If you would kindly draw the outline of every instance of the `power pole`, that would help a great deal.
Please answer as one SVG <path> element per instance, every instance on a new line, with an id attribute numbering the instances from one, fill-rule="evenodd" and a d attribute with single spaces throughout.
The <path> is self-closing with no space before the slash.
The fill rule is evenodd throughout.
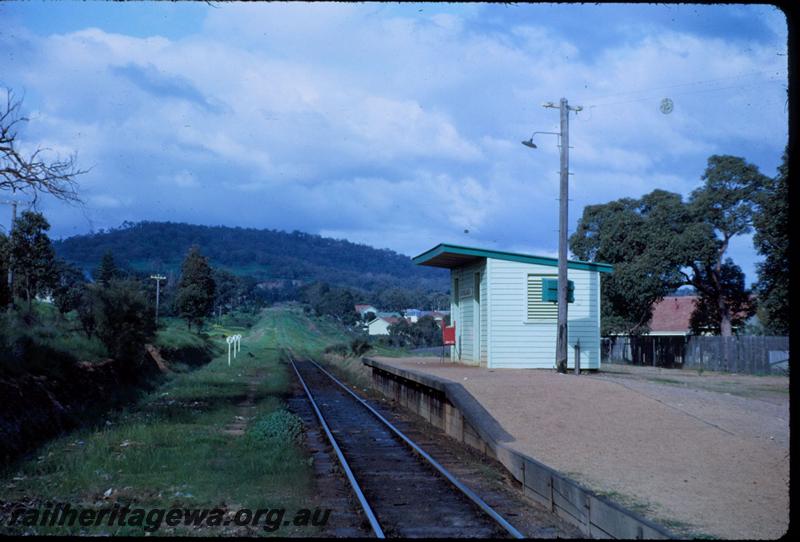
<path id="1" fill-rule="evenodd" d="M 567 266 L 568 193 L 569 161 L 569 110 L 580 111 L 582 107 L 570 107 L 566 98 L 562 98 L 558 107 L 560 111 L 560 165 L 559 230 L 557 323 L 556 366 L 559 373 L 567 373 L 568 345 L 568 308 L 567 297 L 568 289 Z M 553 103 L 546 103 L 543 107 L 552 108 L 557 108 Z"/>
<path id="2" fill-rule="evenodd" d="M 166 276 L 155 274 L 157 275 L 151 275 L 150 278 L 156 280 L 157 287 L 156 296 L 156 306 L 155 319 L 156 327 L 158 324 L 159 307 L 160 295 L 160 280 L 166 280 Z"/>
<path id="3" fill-rule="evenodd" d="M 13 250 L 9 255 L 9 264 L 7 280 L 8 281 L 9 299 L 9 303 L 7 308 L 10 313 L 13 309 L 14 300 L 13 285 L 13 280 L 14 276 L 13 267 Z M 0 203 L 12 205 L 12 217 L 11 226 L 9 230 L 9 242 L 11 239 L 17 217 L 17 206 L 18 202 L 15 200 L 2 200 Z"/>

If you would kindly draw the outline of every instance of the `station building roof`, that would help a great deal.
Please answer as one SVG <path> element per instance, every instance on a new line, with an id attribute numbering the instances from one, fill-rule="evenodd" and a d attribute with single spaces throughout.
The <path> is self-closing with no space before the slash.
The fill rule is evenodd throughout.
<path id="1" fill-rule="evenodd" d="M 411 259 L 415 264 L 452 269 L 464 266 L 483 258 L 489 258 L 557 267 L 559 262 L 557 258 L 469 247 L 443 243 Z M 604 263 L 568 260 L 568 268 L 594 271 L 604 273 L 609 273 L 613 271 L 613 265 Z"/>

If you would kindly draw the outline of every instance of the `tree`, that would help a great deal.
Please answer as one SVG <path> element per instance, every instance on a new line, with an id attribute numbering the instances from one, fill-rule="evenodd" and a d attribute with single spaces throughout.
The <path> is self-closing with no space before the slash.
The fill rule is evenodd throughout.
<path id="1" fill-rule="evenodd" d="M 429 316 L 425 316 L 412 323 L 403 318 L 399 319 L 396 323 L 389 325 L 388 329 L 391 343 L 400 346 L 421 347 L 438 346 L 442 345 L 441 329 L 434 319 Z"/>
<path id="2" fill-rule="evenodd" d="M 413 335 L 412 324 L 404 318 L 399 318 L 396 322 L 388 326 L 388 332 L 391 344 L 402 347 L 413 343 Z"/>
<path id="3" fill-rule="evenodd" d="M 686 279 L 680 271 L 682 263 L 687 259 L 687 253 L 702 239 L 713 235 L 708 228 L 694 224 L 680 195 L 661 190 L 656 190 L 638 200 L 625 198 L 604 204 L 586 206 L 575 233 L 570 237 L 570 248 L 578 258 L 587 261 L 599 261 L 614 264 L 614 272 L 601 280 L 602 334 L 636 334 L 647 333 L 653 305 L 683 283 Z"/>
<path id="4" fill-rule="evenodd" d="M 127 280 L 112 280 L 107 287 L 91 286 L 89 290 L 92 297 L 91 304 L 94 309 L 95 331 L 98 337 L 108 349 L 110 355 L 116 359 L 136 360 L 143 351 L 143 346 L 155 334 L 155 325 L 153 317 L 153 309 L 147 301 L 138 282 Z"/>
<path id="5" fill-rule="evenodd" d="M 782 335 L 788 335 L 790 326 L 789 291 L 790 274 L 789 235 L 788 149 L 785 149 L 777 177 L 768 181 L 760 199 L 760 208 L 753 220 L 755 229 L 754 244 L 758 252 L 764 257 L 764 261 L 757 265 L 759 279 L 756 287 L 759 303 L 759 313 L 763 318 L 763 324 L 769 332 Z"/>
<path id="6" fill-rule="evenodd" d="M 719 333 L 730 336 L 732 330 L 733 310 L 741 305 L 738 300 L 748 296 L 743 281 L 735 280 L 735 268 L 725 264 L 725 254 L 731 238 L 750 231 L 753 213 L 757 208 L 757 199 L 766 179 L 756 168 L 737 157 L 715 155 L 709 158 L 708 165 L 702 177 L 704 185 L 693 192 L 688 203 L 684 203 L 682 196 L 657 189 L 638 200 L 627 198 L 600 205 L 587 206 L 570 243 L 573 253 L 581 259 L 611 263 L 615 266 L 613 274 L 601 281 L 603 334 L 634 334 L 647 332 L 653 304 L 681 285 L 692 285 L 701 296 L 704 311 L 716 306 L 717 316 L 697 316 L 700 322 L 719 322 Z"/>
<path id="7" fill-rule="evenodd" d="M 750 294 L 745 287 L 745 277 L 740 267 L 728 257 L 722 265 L 718 282 L 706 276 L 697 276 L 696 282 L 704 285 L 704 289 L 699 291 L 699 297 L 696 308 L 691 317 L 690 326 L 694 334 L 712 333 L 718 336 L 721 332 L 721 314 L 718 307 L 718 300 L 723 298 L 729 318 L 733 330 L 741 329 L 747 319 L 755 313 L 755 305 L 752 301 Z M 714 290 L 715 284 L 719 284 L 721 291 Z M 700 268 L 697 272 L 702 273 L 709 270 Z"/>
<path id="8" fill-rule="evenodd" d="M 97 315 L 99 311 L 98 306 L 98 296 L 95 292 L 97 285 L 88 284 L 81 290 L 76 310 L 80 324 L 87 338 L 90 339 L 94 336 L 97 326 Z"/>
<path id="9" fill-rule="evenodd" d="M 384 310 L 395 311 L 405 310 L 414 305 L 414 300 L 412 294 L 407 290 L 395 287 L 384 290 L 379 293 L 378 306 L 384 307 Z"/>
<path id="10" fill-rule="evenodd" d="M 711 155 L 702 178 L 704 185 L 692 192 L 689 203 L 696 220 L 713 228 L 716 237 L 705 247 L 700 248 L 700 254 L 690 262 L 693 273 L 692 284 L 716 307 L 720 324 L 720 335 L 732 336 L 732 319 L 730 295 L 739 295 L 739 291 L 729 291 L 730 284 L 724 284 L 724 267 L 725 255 L 732 237 L 750 232 L 760 196 L 770 180 L 759 172 L 757 166 L 747 163 L 742 157 Z"/>
<path id="11" fill-rule="evenodd" d="M 416 330 L 416 335 L 418 339 L 418 346 L 423 347 L 442 346 L 442 332 L 441 328 L 434 318 L 430 316 L 422 316 L 413 326 Z"/>
<path id="12" fill-rule="evenodd" d="M 120 278 L 120 273 L 116 265 L 112 252 L 108 249 L 104 254 L 97 269 L 93 273 L 96 282 L 102 286 L 108 286 L 113 279 Z"/>
<path id="13" fill-rule="evenodd" d="M 48 194 L 65 201 L 81 202 L 77 192 L 78 186 L 76 177 L 87 172 L 77 168 L 75 154 L 64 159 L 58 158 L 52 161 L 46 160 L 43 156 L 47 149 L 37 148 L 27 155 L 19 148 L 18 127 L 30 119 L 21 114 L 22 100 L 15 97 L 13 91 L 6 89 L 5 104 L 0 109 L 0 190 L 14 193 L 18 192 L 32 196 L 34 203 L 41 194 Z"/>
<path id="14" fill-rule="evenodd" d="M 200 252 L 198 246 L 193 246 L 189 251 L 181 267 L 181 275 L 176 294 L 175 303 L 181 317 L 187 320 L 187 326 L 196 325 L 198 329 L 202 326 L 203 320 L 213 310 L 215 291 L 215 285 L 213 277 L 213 272 L 206 258 Z"/>
<path id="15" fill-rule="evenodd" d="M 233 309 L 239 304 L 242 294 L 242 286 L 241 282 L 237 276 L 223 269 L 213 269 L 213 278 L 215 285 L 215 292 L 214 305 L 215 311 L 221 316 L 223 307 L 229 310 Z"/>
<path id="16" fill-rule="evenodd" d="M 50 225 L 41 213 L 29 211 L 24 211 L 14 224 L 12 231 L 10 245 L 14 271 L 15 276 L 21 278 L 14 284 L 15 288 L 24 292 L 30 312 L 32 299 L 38 294 L 44 294 L 51 290 L 56 281 L 56 275 L 55 254 L 50 240 L 46 232 L 50 229 Z"/>
<path id="17" fill-rule="evenodd" d="M 8 238 L 4 233 L 0 232 L 0 306 L 4 306 L 8 304 L 11 299 L 11 293 L 8 287 L 7 277 L 10 263 L 9 259 L 10 253 L 10 243 Z"/>
<path id="18" fill-rule="evenodd" d="M 62 315 L 78 308 L 81 302 L 86 283 L 83 271 L 77 267 L 61 260 L 56 260 L 56 272 L 57 278 L 52 292 L 54 302 Z"/>
<path id="19" fill-rule="evenodd" d="M 320 301 L 315 308 L 318 314 L 326 314 L 335 318 L 346 325 L 353 325 L 357 320 L 357 315 L 353 309 L 355 302 L 355 298 L 351 292 L 347 288 L 331 287 L 328 292 L 323 295 Z"/>
<path id="20" fill-rule="evenodd" d="M 332 317 L 347 325 L 351 325 L 357 322 L 358 317 L 353 309 L 355 302 L 355 298 L 352 292 L 348 288 L 333 287 L 324 282 L 316 282 L 303 288 L 302 298 L 309 306 L 317 316 L 327 315 Z"/>

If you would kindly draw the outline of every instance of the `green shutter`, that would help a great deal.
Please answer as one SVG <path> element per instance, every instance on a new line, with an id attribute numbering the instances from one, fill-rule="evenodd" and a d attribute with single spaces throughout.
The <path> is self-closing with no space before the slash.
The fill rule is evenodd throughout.
<path id="1" fill-rule="evenodd" d="M 544 302 L 557 303 L 558 285 L 558 280 L 555 278 L 542 278 L 542 284 L 541 301 Z"/>
<path id="2" fill-rule="evenodd" d="M 542 285 L 541 296 L 540 298 L 542 302 L 557 303 L 558 301 L 558 278 L 542 278 Z M 568 282 L 568 288 L 567 295 L 568 303 L 574 303 L 574 282 L 570 280 Z"/>

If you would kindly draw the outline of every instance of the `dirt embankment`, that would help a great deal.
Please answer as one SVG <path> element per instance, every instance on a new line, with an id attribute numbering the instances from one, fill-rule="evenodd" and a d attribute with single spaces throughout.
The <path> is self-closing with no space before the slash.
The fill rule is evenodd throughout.
<path id="1" fill-rule="evenodd" d="M 26 373 L 11 375 L 0 375 L 0 464 L 6 465 L 50 439 L 64 432 L 98 420 L 106 412 L 132 402 L 143 391 L 153 386 L 159 375 L 168 370 L 168 366 L 157 349 L 148 344 L 147 353 L 139 363 L 109 359 L 95 364 L 82 362 L 63 365 L 60 371 L 47 375 Z"/>

